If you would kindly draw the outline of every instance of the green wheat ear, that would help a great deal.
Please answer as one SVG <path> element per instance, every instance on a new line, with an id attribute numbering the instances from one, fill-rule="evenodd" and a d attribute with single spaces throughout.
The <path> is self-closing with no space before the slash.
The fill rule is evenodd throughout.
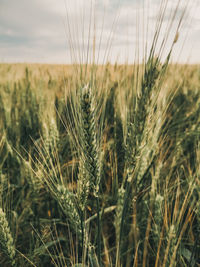
<path id="1" fill-rule="evenodd" d="M 98 141 L 97 132 L 97 124 L 96 105 L 94 95 L 90 86 L 88 85 L 81 90 L 80 97 L 80 117 L 79 119 L 81 132 L 79 132 L 80 138 L 80 145 L 81 149 L 80 154 L 79 175 L 78 188 L 78 195 L 80 203 L 81 209 L 84 209 L 85 204 L 86 204 L 89 192 L 90 192 L 95 196 L 97 196 L 99 190 L 100 176 L 100 145 Z"/>
<path id="2" fill-rule="evenodd" d="M 71 192 L 63 185 L 57 185 L 56 196 L 57 199 L 62 209 L 67 216 L 68 217 L 69 217 L 71 225 L 74 230 L 78 235 L 79 238 L 81 238 L 81 223 L 80 218 L 75 205 L 75 195 Z"/>
<path id="3" fill-rule="evenodd" d="M 12 266 L 16 266 L 15 257 L 15 248 L 13 240 L 6 216 L 1 207 L 0 210 L 0 244 L 4 253 L 6 254 Z"/>

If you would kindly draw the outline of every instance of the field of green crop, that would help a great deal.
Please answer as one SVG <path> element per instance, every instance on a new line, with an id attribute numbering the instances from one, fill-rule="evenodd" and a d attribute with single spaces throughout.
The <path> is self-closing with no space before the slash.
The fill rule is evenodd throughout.
<path id="1" fill-rule="evenodd" d="M 200 266 L 200 235 L 200 181 L 200 66 L 168 65 L 168 62 L 161 63 L 158 58 L 152 57 L 143 65 L 129 66 L 125 65 L 83 66 L 4 64 L 0 65 L 0 244 L 0 266 L 144 266 Z"/>

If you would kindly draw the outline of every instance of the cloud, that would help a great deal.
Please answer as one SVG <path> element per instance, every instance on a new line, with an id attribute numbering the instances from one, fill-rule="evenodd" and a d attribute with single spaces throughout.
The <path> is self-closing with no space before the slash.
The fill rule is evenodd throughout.
<path id="1" fill-rule="evenodd" d="M 53 12 L 46 6 L 40 4 L 40 1 L 30 1 L 22 0 L 16 1 L 6 0 L 1 0 L 0 19 L 0 57 L 5 60 L 16 61 L 31 61 L 35 58 L 36 61 L 48 57 L 51 62 L 51 58 L 56 49 L 64 48 L 66 45 L 66 37 L 64 37 L 64 32 L 61 15 Z"/>
<path id="2" fill-rule="evenodd" d="M 88 41 L 91 54 L 95 36 L 96 54 L 100 53 L 102 59 L 110 50 L 110 55 L 108 59 L 114 62 L 117 57 L 122 61 L 124 56 L 129 57 L 132 61 L 137 42 L 142 47 L 146 41 L 150 46 L 152 40 L 156 23 L 157 14 L 161 0 L 95 0 L 36 0 L 32 1 L 22 0 L 15 1 L 9 0 L 1 0 L 0 7 L 0 60 L 9 61 L 25 61 L 59 63 L 65 63 L 69 62 L 72 54 L 72 49 L 76 59 L 82 54 L 82 58 L 87 58 Z M 181 30 L 180 39 L 176 46 L 176 50 L 181 49 L 182 43 L 185 36 L 189 33 L 185 54 L 180 58 L 183 62 L 189 47 L 193 48 L 191 55 L 191 61 L 200 61 L 200 53 L 198 48 L 200 44 L 200 19 L 199 0 L 194 0 L 192 5 L 188 7 L 186 15 L 187 18 L 183 28 Z M 160 42 L 165 34 L 169 20 L 176 5 L 177 1 L 173 0 L 168 0 L 168 4 L 163 22 L 163 26 L 160 35 Z M 180 5 L 177 14 L 177 19 L 174 24 L 170 29 L 171 33 L 169 40 L 169 45 L 173 40 L 177 24 L 187 1 L 180 1 Z"/>

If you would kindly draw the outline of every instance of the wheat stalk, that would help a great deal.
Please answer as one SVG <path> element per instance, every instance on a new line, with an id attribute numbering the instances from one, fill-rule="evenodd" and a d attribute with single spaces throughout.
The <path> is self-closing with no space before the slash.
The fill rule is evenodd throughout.
<path id="1" fill-rule="evenodd" d="M 16 256 L 15 252 L 15 248 L 13 239 L 8 222 L 6 218 L 6 215 L 2 208 L 0 208 L 0 244 L 4 252 L 7 256 L 12 266 L 16 266 L 15 256 Z"/>

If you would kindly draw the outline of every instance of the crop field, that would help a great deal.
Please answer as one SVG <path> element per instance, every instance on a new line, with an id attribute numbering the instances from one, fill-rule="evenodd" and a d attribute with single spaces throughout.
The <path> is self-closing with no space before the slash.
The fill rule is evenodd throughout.
<path id="1" fill-rule="evenodd" d="M 144 66 L 111 65 L 101 66 L 90 66 L 88 73 L 89 84 L 81 78 L 82 69 L 77 66 L 9 64 L 0 64 L 0 190 L 0 222 L 1 251 L 0 266 L 61 266 L 166 266 L 198 266 L 200 246 L 199 242 L 200 220 L 199 198 L 200 190 L 199 176 L 200 172 L 200 71 L 199 66 L 164 65 L 154 58 Z M 133 88 L 138 88 L 142 93 L 137 92 Z M 90 78 L 91 73 L 96 75 Z"/>
<path id="2" fill-rule="evenodd" d="M 171 60 L 174 47 L 178 40 L 184 13 L 176 21 L 177 8 L 168 25 L 168 31 L 159 39 L 160 31 L 164 18 L 166 0 L 162 0 L 152 43 L 140 48 L 144 53 L 144 58 L 139 61 L 139 52 L 136 48 L 135 63 L 112 64 L 106 59 L 101 63 L 95 61 L 95 39 L 88 37 L 87 53 L 80 48 L 79 55 L 81 60 L 72 60 L 72 64 L 66 65 L 56 64 L 0 63 L 0 267 L 27 267 L 32 266 L 47 267 L 104 267 L 196 267 L 200 266 L 200 65 L 175 63 Z M 175 30 L 169 39 L 173 21 L 178 22 Z M 73 45 L 73 35 L 70 40 Z M 82 60 L 86 56 L 87 61 Z"/>

